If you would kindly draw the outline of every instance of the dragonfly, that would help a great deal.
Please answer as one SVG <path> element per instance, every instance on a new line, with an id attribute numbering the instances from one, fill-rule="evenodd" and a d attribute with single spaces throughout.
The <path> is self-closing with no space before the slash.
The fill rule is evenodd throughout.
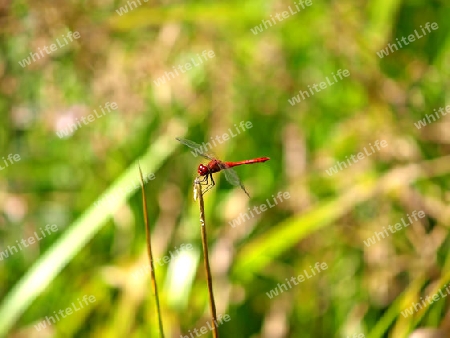
<path id="1" fill-rule="evenodd" d="M 248 160 L 233 162 L 224 162 L 219 159 L 213 154 L 203 149 L 204 147 L 190 140 L 179 138 L 175 139 L 194 150 L 199 155 L 209 160 L 208 165 L 200 164 L 197 171 L 200 176 L 197 179 L 199 183 L 206 186 L 205 190 L 203 190 L 203 194 L 210 190 L 215 184 L 212 174 L 223 170 L 226 180 L 233 185 L 241 187 L 246 194 L 250 197 L 250 196 L 235 171 L 230 168 L 237 166 L 247 164 L 261 163 L 269 160 L 269 157 L 261 157 Z"/>

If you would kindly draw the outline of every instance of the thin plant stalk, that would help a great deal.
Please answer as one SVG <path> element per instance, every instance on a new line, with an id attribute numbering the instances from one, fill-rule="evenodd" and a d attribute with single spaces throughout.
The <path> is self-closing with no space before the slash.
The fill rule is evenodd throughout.
<path id="1" fill-rule="evenodd" d="M 152 251 L 151 242 L 151 233 L 148 220 L 147 207 L 144 185 L 143 177 L 141 168 L 139 167 L 140 176 L 141 182 L 141 186 L 143 206 L 144 219 L 145 223 L 146 234 L 147 250 L 150 263 L 151 280 L 153 293 L 155 297 L 156 310 L 157 312 L 159 326 L 160 336 L 162 338 L 164 338 L 164 334 L 159 299 L 157 285 L 154 267 Z"/>
<path id="2" fill-rule="evenodd" d="M 212 317 L 213 337 L 218 338 L 219 336 L 217 324 L 217 317 L 212 284 L 212 276 L 209 263 L 208 246 L 206 227 L 205 222 L 204 203 L 202 189 L 200 182 L 196 179 L 194 183 L 194 199 L 199 198 L 200 213 L 200 217 L 201 231 L 203 251 L 205 272 L 207 279 L 207 284 L 209 296 L 209 301 L 210 309 Z"/>

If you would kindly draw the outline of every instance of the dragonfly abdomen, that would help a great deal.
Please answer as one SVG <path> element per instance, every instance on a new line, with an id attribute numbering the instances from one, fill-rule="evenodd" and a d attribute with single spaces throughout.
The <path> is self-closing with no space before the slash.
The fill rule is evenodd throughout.
<path id="1" fill-rule="evenodd" d="M 248 160 L 239 161 L 235 162 L 225 162 L 225 165 L 230 168 L 236 166 L 247 164 L 251 164 L 264 162 L 269 160 L 271 158 L 267 157 L 259 157 L 261 158 L 257 158 Z"/>

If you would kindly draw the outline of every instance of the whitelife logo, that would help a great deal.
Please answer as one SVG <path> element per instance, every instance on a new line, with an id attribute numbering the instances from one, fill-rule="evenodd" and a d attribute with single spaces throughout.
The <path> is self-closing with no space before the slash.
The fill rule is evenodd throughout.
<path id="1" fill-rule="evenodd" d="M 377 151 L 373 148 L 375 147 L 378 151 L 381 149 L 380 146 L 383 148 L 387 146 L 387 141 L 383 140 L 382 141 L 376 140 L 373 147 L 371 143 L 369 143 L 369 146 L 372 151 L 373 152 L 369 152 L 365 146 L 364 149 L 364 154 L 363 152 L 359 152 L 356 156 L 354 154 L 350 155 L 350 159 L 346 155 L 347 163 L 345 163 L 345 161 L 341 162 L 338 161 L 337 164 L 332 167 L 328 169 L 326 169 L 326 173 L 330 176 L 331 176 L 336 173 L 340 170 L 347 168 L 347 164 L 350 166 L 356 163 L 365 158 L 367 157 L 365 156 L 370 156 L 376 152 Z M 359 158 L 356 161 L 355 157 Z M 349 160 L 352 159 L 353 163 Z"/>
<path id="2" fill-rule="evenodd" d="M 100 118 L 106 115 L 106 113 L 111 112 L 111 109 L 116 110 L 118 107 L 117 103 L 113 102 L 112 103 L 108 102 L 107 102 L 103 108 L 101 105 L 99 106 L 101 110 L 101 115 L 98 114 L 96 109 L 94 109 L 95 117 L 94 114 L 90 114 L 86 117 L 82 115 L 81 119 L 84 125 L 86 125 L 92 122 L 97 118 Z M 71 135 L 77 130 L 83 126 L 78 119 L 77 117 L 76 119 L 76 123 L 72 123 L 69 125 L 64 126 L 62 129 L 56 132 L 58 137 L 60 138 L 67 137 Z M 107 112 L 103 109 L 106 108 Z M 86 123 L 86 119 L 88 120 Z"/>
<path id="3" fill-rule="evenodd" d="M 119 16 L 121 16 L 128 13 L 128 12 L 133 10 L 144 4 L 139 0 L 135 0 L 137 1 L 127 1 L 127 4 L 124 6 L 122 6 L 117 10 L 116 11 Z M 150 0 L 141 0 L 145 3 L 146 3 Z"/>
<path id="4" fill-rule="evenodd" d="M 52 325 L 61 320 L 61 319 L 56 312 L 55 310 L 54 312 L 54 316 L 50 315 L 45 317 L 46 319 L 40 322 L 36 325 L 34 325 L 35 329 L 38 331 L 40 331 L 48 326 Z M 79 308 L 77 306 L 74 302 L 71 303 L 71 307 L 69 307 L 63 310 L 62 309 L 58 311 L 62 318 L 65 318 L 70 315 L 77 311 L 78 311 L 84 308 L 82 301 L 78 298 L 77 297 Z M 85 295 L 84 297 L 83 295 L 83 301 L 86 306 L 90 304 L 90 303 L 94 303 L 96 300 L 95 296 L 91 295 L 89 296 Z"/>
<path id="5" fill-rule="evenodd" d="M 193 249 L 193 248 L 192 244 L 182 244 L 179 248 L 175 247 L 175 252 L 169 251 L 169 255 L 167 255 L 161 258 L 156 259 L 155 262 L 161 266 L 168 263 L 180 253 L 187 250 L 189 251 Z M 132 275 L 135 279 L 140 278 L 145 275 L 149 273 L 151 270 L 151 265 L 149 264 L 145 264 L 140 267 L 140 268 L 135 270 L 132 274 Z M 160 261 L 162 260 L 163 262 Z"/>
<path id="6" fill-rule="evenodd" d="M 54 43 L 49 46 L 44 46 L 42 51 L 41 47 L 37 49 L 40 51 L 35 53 L 31 52 L 30 51 L 30 56 L 23 60 L 18 62 L 23 68 L 29 65 L 34 61 L 40 60 L 41 58 L 45 57 L 45 54 L 43 54 L 43 50 L 45 51 L 47 55 L 49 55 L 53 52 L 54 52 L 59 48 L 57 47 L 61 48 L 69 44 L 69 42 L 73 42 L 75 38 L 76 39 L 80 38 L 80 33 L 76 31 L 72 33 L 70 30 L 67 34 L 67 39 L 68 37 L 69 41 L 67 41 L 66 36 L 62 35 L 64 44 L 60 42 L 59 38 L 56 39 L 57 44 L 55 43 Z"/>
<path id="7" fill-rule="evenodd" d="M 42 236 L 41 238 L 35 230 L 34 235 L 35 236 L 31 236 L 26 239 L 22 239 L 20 242 L 16 240 L 17 245 L 8 246 L 6 250 L 0 251 L 0 261 L 7 258 L 11 255 L 11 256 L 15 253 L 17 253 L 23 249 L 23 247 L 28 247 L 33 244 L 41 240 L 47 236 L 59 230 L 56 224 L 51 225 L 47 224 L 45 227 L 45 231 L 41 228 L 39 229 Z"/>
<path id="8" fill-rule="evenodd" d="M 273 15 L 270 15 L 271 19 L 266 20 L 262 20 L 260 25 L 250 29 L 253 34 L 256 35 L 263 32 L 266 28 L 272 27 L 272 22 L 274 26 L 278 22 L 280 22 L 289 17 L 298 13 L 303 9 L 312 5 L 312 0 L 307 0 L 305 1 L 301 0 L 297 2 L 294 2 L 295 8 L 296 6 L 297 11 L 293 10 L 291 6 L 288 6 L 289 12 L 284 10 L 281 14 L 282 18 L 280 16 L 280 13 L 276 13 L 274 19 Z M 275 20 L 276 17 L 278 21 Z"/>
<path id="9" fill-rule="evenodd" d="M 193 65 L 196 67 L 202 64 L 210 58 L 213 58 L 215 55 L 213 51 L 212 50 L 208 51 L 204 50 L 201 57 L 198 53 L 197 56 L 197 61 L 199 61 L 199 63 L 197 63 L 195 59 L 191 58 L 192 63 L 188 62 L 184 64 L 185 69 L 183 69 L 183 65 L 178 65 L 177 67 L 173 66 L 174 73 L 170 71 L 168 72 L 166 71 L 162 77 L 158 77 L 158 79 L 153 81 L 157 86 L 159 86 L 166 83 L 166 81 L 170 81 L 170 80 L 175 78 L 181 74 L 177 72 L 179 70 L 183 73 L 184 73 L 189 70 L 191 70 Z"/>
<path id="10" fill-rule="evenodd" d="M 199 329 L 196 328 L 192 330 L 193 331 L 189 330 L 189 335 L 180 335 L 180 338 L 191 338 L 198 337 L 204 334 L 208 333 L 208 331 L 213 331 L 213 328 L 209 320 L 208 322 L 207 320 L 206 324 Z M 231 317 L 227 314 L 223 315 L 219 314 L 216 321 L 214 321 L 216 329 L 217 328 L 221 325 L 224 324 L 223 321 L 227 322 L 231 320 Z M 195 336 L 192 334 L 195 333 Z"/>
<path id="11" fill-rule="evenodd" d="M 109 207 L 113 212 L 112 204 L 119 200 L 122 196 L 131 192 L 137 189 L 141 186 L 141 181 L 138 179 L 134 180 L 134 185 L 131 181 L 123 187 L 117 189 L 95 202 L 94 205 L 96 206 Z M 155 174 L 153 173 L 144 176 L 144 185 L 150 181 L 155 179 Z"/>
<path id="12" fill-rule="evenodd" d="M 267 204 L 262 204 L 259 206 L 255 206 L 251 209 L 256 213 L 254 214 L 249 207 L 248 209 L 249 212 L 241 213 L 240 214 L 237 218 L 229 222 L 229 223 L 233 228 L 248 220 L 255 217 L 256 215 L 255 214 L 260 215 L 261 213 L 266 211 L 268 210 L 267 205 L 270 209 L 271 208 L 277 205 L 278 205 L 278 199 L 280 203 L 283 202 L 283 198 L 285 200 L 290 198 L 290 194 L 287 192 L 279 192 L 276 198 L 273 194 L 272 196 L 274 204 L 270 203 L 269 199 L 266 199 Z"/>
<path id="13" fill-rule="evenodd" d="M 241 121 L 239 125 L 239 127 L 235 124 L 234 123 L 236 133 L 238 134 L 234 134 L 230 127 L 228 130 L 229 134 L 225 133 L 222 135 L 216 135 L 216 137 L 212 137 L 210 138 L 212 141 L 213 145 L 212 146 L 210 142 L 202 142 L 201 147 L 197 148 L 193 151 L 191 151 L 191 152 L 195 158 L 196 157 L 201 154 L 206 152 L 216 146 L 216 141 L 220 144 L 222 144 L 230 139 L 231 134 L 231 138 L 235 137 L 241 133 L 241 128 L 243 132 L 253 127 L 252 123 L 249 121 L 243 122 L 245 121 Z"/>
<path id="14" fill-rule="evenodd" d="M 440 299 L 447 297 L 450 293 L 450 286 L 448 286 L 448 284 L 443 287 L 447 286 L 446 290 L 445 288 L 446 293 L 443 293 L 442 290 L 443 289 L 439 290 L 439 294 L 435 294 L 432 296 L 426 296 L 424 300 L 423 297 L 419 298 L 423 301 L 421 303 L 413 302 L 412 302 L 410 307 L 400 312 L 402 313 L 402 314 L 405 318 L 413 314 L 428 305 L 430 305 L 434 302 L 438 301 Z"/>
<path id="15" fill-rule="evenodd" d="M 414 124 L 417 129 L 421 129 L 421 128 L 426 126 L 429 123 L 434 122 L 438 119 L 440 119 L 439 113 L 443 116 L 447 115 L 447 113 L 450 113 L 450 105 L 448 105 L 444 108 L 445 107 L 440 107 L 438 110 L 434 109 L 434 117 L 431 113 L 431 115 L 426 114 L 424 119 L 420 120 L 415 123 Z M 431 117 L 432 121 L 429 121 Z"/>
<path id="16" fill-rule="evenodd" d="M 290 99 L 288 99 L 288 101 L 291 105 L 292 106 L 299 103 L 303 100 L 310 97 L 310 92 L 312 96 L 313 95 L 328 87 L 333 85 L 339 81 L 334 73 L 332 73 L 332 76 L 334 80 L 334 82 L 330 81 L 329 77 L 327 75 L 326 79 L 326 83 L 325 81 L 320 82 L 319 84 L 315 83 L 312 85 L 308 85 L 309 92 L 300 90 L 298 95 L 295 96 Z M 337 77 L 341 80 L 343 80 L 343 77 L 348 77 L 350 74 L 349 70 L 346 69 L 344 70 L 339 69 L 337 72 Z"/>
<path id="17" fill-rule="evenodd" d="M 297 284 L 301 283 L 306 280 L 311 278 L 322 271 L 323 271 L 329 268 L 328 267 L 326 263 L 322 262 L 323 263 L 316 262 L 314 266 L 315 267 L 310 266 L 310 271 L 312 274 L 310 275 L 306 269 L 303 271 L 305 275 L 301 274 L 296 277 L 294 276 L 290 278 L 290 282 L 291 280 L 294 285 L 299 285 Z M 282 294 L 284 291 L 288 291 L 288 287 L 283 283 L 278 283 L 276 288 L 273 289 L 268 292 L 266 292 L 266 295 L 271 299 L 278 295 L 278 288 Z M 285 280 L 289 287 L 291 290 L 293 286 L 292 286 L 289 281 L 287 277 Z M 284 288 L 285 290 L 282 289 Z M 306 275 L 306 279 L 305 278 Z"/>
<path id="18" fill-rule="evenodd" d="M 404 47 L 404 45 L 408 45 L 411 42 L 413 42 L 417 39 L 415 38 L 419 39 L 431 32 L 431 28 L 432 30 L 436 30 L 439 28 L 437 23 L 435 22 L 434 21 L 431 25 L 428 21 L 425 25 L 425 30 L 421 25 L 420 27 L 424 35 L 420 35 L 417 31 L 417 30 L 418 29 L 414 30 L 414 34 L 409 34 L 406 41 L 406 37 L 402 37 L 401 40 L 403 42 L 403 46 L 401 42 L 400 42 L 398 38 L 396 38 L 397 43 L 391 44 L 390 42 L 387 46 L 387 47 L 377 52 L 378 58 L 382 58 L 389 55 L 389 54 L 399 50 L 400 49 Z M 394 46 L 395 47 L 395 51 L 393 50 Z"/>
<path id="19" fill-rule="evenodd" d="M 3 167 L 0 163 L 0 170 L 2 170 L 6 168 L 10 165 L 15 164 L 13 163 L 17 162 L 21 160 L 21 158 L 19 154 L 9 154 L 7 157 L 9 164 L 5 158 L 6 157 L 2 157 L 3 161 L 3 162 L 5 165 L 5 167 Z"/>
<path id="20" fill-rule="evenodd" d="M 368 247 L 374 244 L 378 241 L 380 241 L 380 237 L 383 239 L 387 237 L 390 235 L 387 230 L 388 230 L 389 228 L 390 233 L 394 233 L 405 228 L 413 223 L 411 219 L 409 214 L 407 214 L 407 217 L 410 223 L 406 223 L 403 217 L 401 219 L 401 223 L 399 222 L 394 225 L 394 227 L 391 225 L 388 226 L 388 229 L 385 228 L 387 227 L 383 227 L 384 232 L 374 232 L 374 236 L 371 237 L 366 240 L 364 240 L 364 244 Z M 416 212 L 418 211 L 414 210 L 411 215 L 414 219 L 417 222 L 418 218 L 424 218 L 425 216 L 425 212 L 421 210 L 422 211 Z M 395 226 L 395 230 L 394 232 L 394 228 Z"/>

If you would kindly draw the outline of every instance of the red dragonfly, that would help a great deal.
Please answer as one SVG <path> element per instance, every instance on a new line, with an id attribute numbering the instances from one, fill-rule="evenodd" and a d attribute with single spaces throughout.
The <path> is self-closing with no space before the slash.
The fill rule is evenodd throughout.
<path id="1" fill-rule="evenodd" d="M 196 153 L 210 161 L 207 165 L 199 164 L 197 172 L 203 179 L 199 181 L 202 185 L 206 185 L 206 189 L 202 191 L 205 193 L 211 189 L 215 184 L 212 174 L 223 170 L 223 171 L 228 182 L 235 186 L 240 186 L 249 197 L 250 197 L 244 186 L 240 180 L 236 172 L 230 168 L 245 164 L 250 164 L 264 162 L 269 160 L 269 157 L 261 157 L 253 159 L 234 162 L 223 162 L 215 157 L 213 154 L 203 150 L 203 146 L 189 140 L 180 138 L 175 138 L 180 142 L 193 149 Z"/>

